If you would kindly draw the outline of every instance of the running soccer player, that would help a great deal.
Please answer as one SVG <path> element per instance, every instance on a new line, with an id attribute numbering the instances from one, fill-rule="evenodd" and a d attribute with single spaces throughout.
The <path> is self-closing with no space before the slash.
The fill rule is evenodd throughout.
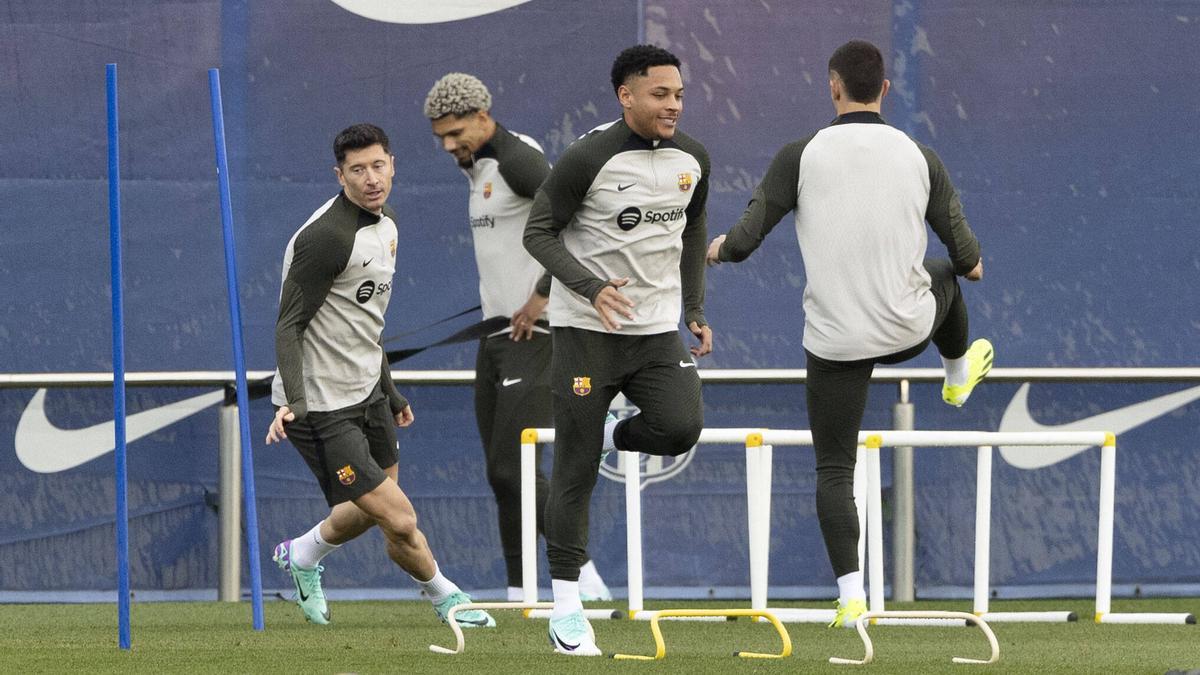
<path id="1" fill-rule="evenodd" d="M 487 478 L 495 496 L 510 601 L 522 600 L 520 433 L 525 428 L 546 428 L 553 422 L 549 381 L 551 340 L 545 313 L 552 280 L 522 246 L 522 236 L 535 192 L 550 171 L 541 147 L 531 137 L 507 130 L 491 116 L 492 95 L 482 81 L 466 73 L 449 73 L 435 83 L 425 99 L 424 112 L 443 149 L 453 156 L 469 183 L 468 213 L 479 276 L 479 293 L 484 318 L 510 317 L 509 325 L 480 340 L 475 369 L 475 413 L 486 462 Z M 580 592 L 584 600 L 612 600 L 610 592 L 590 559 L 580 568 Z M 539 445 L 536 478 L 537 530 L 543 533 L 548 481 L 540 468 L 541 449 Z"/>
<path id="2" fill-rule="evenodd" d="M 859 526 L 853 495 L 857 442 L 874 365 L 904 362 L 922 353 L 931 341 L 936 345 L 946 371 L 943 400 L 960 407 L 992 367 L 993 348 L 985 338 L 968 345 L 968 315 L 956 275 L 975 281 L 983 277 L 980 246 L 964 216 L 960 200 L 938 155 L 886 123 L 879 113 L 888 88 L 881 52 L 871 43 L 853 40 L 836 49 L 828 64 L 830 92 L 837 116 L 830 126 L 780 149 L 737 225 L 728 233 L 714 239 L 706 253 L 709 264 L 746 259 L 787 212 L 795 210 L 795 225 L 806 273 L 804 344 L 807 360 L 806 399 L 816 458 L 818 519 L 839 589 L 838 611 L 832 625 L 851 626 L 867 608 L 858 550 Z M 927 244 L 926 221 L 948 250 L 950 260 L 925 259 Z"/>
<path id="3" fill-rule="evenodd" d="M 612 66 L 611 83 L 622 110 L 621 118 L 593 130 L 570 145 L 536 194 L 524 235 L 525 248 L 554 276 L 549 305 L 553 342 L 551 374 L 557 447 L 546 508 L 546 541 L 555 602 L 548 633 L 557 653 L 592 656 L 601 654 L 581 607 L 578 577 L 586 553 L 589 504 L 603 452 L 619 449 L 673 457 L 688 451 L 698 439 L 703 423 L 700 382 L 693 359 L 711 352 L 713 335 L 704 317 L 705 208 L 709 182 L 709 157 L 703 145 L 677 130 L 683 91 L 679 60 L 665 49 L 643 44 L 622 51 Z M 620 391 L 642 412 L 619 422 L 606 415 L 609 404 Z M 684 324 L 700 342 L 688 352 L 678 335 L 682 303 Z"/>
<path id="4" fill-rule="evenodd" d="M 470 602 L 469 596 L 443 575 L 417 522 L 413 506 L 398 484 L 398 449 L 395 427 L 407 427 L 415 421 L 411 406 L 395 387 L 380 339 L 391 293 L 397 249 L 396 214 L 386 203 L 395 173 L 387 135 L 376 126 L 359 123 L 340 132 L 334 142 L 335 172 L 343 191 L 320 207 L 290 239 L 284 255 L 280 309 L 275 332 L 277 365 L 271 398 L 277 410 L 266 437 L 267 444 L 289 439 L 314 473 L 331 509 L 330 515 L 301 536 L 281 542 L 274 550 L 274 560 L 294 581 L 298 604 L 309 622 L 328 625 L 330 616 L 321 582 L 321 558 L 377 524 L 385 537 L 388 556 L 420 585 L 443 623 L 452 607 Z M 493 618 L 481 610 L 458 611 L 455 618 L 461 626 L 495 626 Z"/>

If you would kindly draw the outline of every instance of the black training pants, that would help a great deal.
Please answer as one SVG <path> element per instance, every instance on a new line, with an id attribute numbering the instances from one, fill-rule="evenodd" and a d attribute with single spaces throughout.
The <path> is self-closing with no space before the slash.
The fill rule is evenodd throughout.
<path id="1" fill-rule="evenodd" d="M 603 428 L 609 405 L 619 391 L 641 411 L 618 424 L 613 438 L 618 449 L 657 455 L 677 456 L 694 447 L 703 426 L 701 386 L 694 362 L 676 332 L 651 335 L 612 334 L 567 327 L 554 328 L 551 384 L 556 434 L 555 455 L 545 515 L 545 532 L 551 578 L 576 582 L 586 555 L 590 498 L 597 479 L 603 441 Z"/>
<path id="2" fill-rule="evenodd" d="M 513 342 L 507 333 L 481 339 L 477 356 L 474 394 L 476 419 L 485 454 L 487 477 L 496 499 L 500 537 L 509 587 L 522 585 L 520 434 L 524 428 L 547 428 L 553 423 L 552 402 L 549 385 L 551 346 L 551 335 L 535 332 L 531 339 Z M 539 444 L 537 453 L 536 488 L 537 531 L 544 532 L 544 508 L 546 503 L 548 482 L 540 467 L 541 449 Z"/>

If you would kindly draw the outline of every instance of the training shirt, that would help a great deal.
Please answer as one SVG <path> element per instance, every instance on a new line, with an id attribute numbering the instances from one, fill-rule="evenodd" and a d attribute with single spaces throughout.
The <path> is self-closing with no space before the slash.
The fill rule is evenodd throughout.
<path id="1" fill-rule="evenodd" d="M 354 205 L 342 192 L 321 206 L 293 236 L 285 249 L 279 312 L 275 334 L 277 369 L 272 388 L 272 402 L 278 406 L 287 405 L 300 421 L 311 411 L 331 411 L 364 402 L 380 382 L 395 414 L 408 404 L 394 387 L 380 340 L 395 270 L 397 235 L 394 210 L 385 205 L 380 216 Z"/>
<path id="2" fill-rule="evenodd" d="M 807 276 L 803 299 L 805 318 L 803 345 L 810 352 L 824 359 L 844 361 L 872 358 L 897 352 L 922 342 L 931 333 L 936 305 L 923 264 L 927 246 L 926 221 L 948 250 L 956 274 L 966 275 L 980 260 L 980 247 L 963 214 L 960 200 L 940 159 L 932 150 L 889 125 L 875 112 L 853 112 L 838 117 L 832 125 L 780 149 L 737 225 L 729 233 L 719 252 L 721 261 L 745 260 L 786 213 L 795 210 L 795 228 Z"/>
<path id="3" fill-rule="evenodd" d="M 682 301 L 685 323 L 706 324 L 703 313 L 704 291 L 705 215 L 710 163 L 706 149 L 698 142 L 678 130 L 670 140 L 651 141 L 638 136 L 622 119 L 594 129 L 570 145 L 536 194 L 524 235 L 525 248 L 554 276 L 549 305 L 551 325 L 606 331 L 591 303 L 611 278 L 629 277 L 630 283 L 619 290 L 634 302 L 633 320 L 621 319 L 624 334 L 656 334 L 678 330 Z"/>
<path id="4" fill-rule="evenodd" d="M 497 124 L 493 137 L 478 150 L 470 167 L 462 168 L 470 183 L 469 216 L 479 277 L 479 293 L 484 318 L 510 317 L 525 304 L 536 289 L 543 296 L 550 296 L 550 279 L 541 266 L 523 247 L 522 240 L 525 225 L 536 191 L 549 172 L 549 165 L 540 146 L 530 137 L 512 132 Z"/>

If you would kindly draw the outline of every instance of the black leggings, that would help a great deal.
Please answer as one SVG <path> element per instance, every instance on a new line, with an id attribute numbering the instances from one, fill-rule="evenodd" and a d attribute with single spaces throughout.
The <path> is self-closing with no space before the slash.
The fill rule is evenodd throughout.
<path id="1" fill-rule="evenodd" d="M 936 300 L 936 313 L 931 335 L 915 346 L 889 355 L 854 361 L 830 361 L 807 352 L 806 400 L 816 459 L 817 481 L 816 499 L 819 522 L 834 574 L 838 577 L 861 569 L 858 553 L 859 523 L 853 495 L 853 479 L 856 461 L 857 439 L 867 401 L 871 375 L 876 364 L 894 364 L 909 360 L 922 353 L 932 340 L 943 357 L 958 358 L 965 354 L 968 344 L 968 316 L 959 286 L 949 260 L 925 260 L 925 267 L 931 277 L 931 290 Z"/>

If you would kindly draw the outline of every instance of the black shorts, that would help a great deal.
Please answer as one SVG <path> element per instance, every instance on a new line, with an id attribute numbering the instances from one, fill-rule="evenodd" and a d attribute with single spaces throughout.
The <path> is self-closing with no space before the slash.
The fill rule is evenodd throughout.
<path id="1" fill-rule="evenodd" d="M 398 464 L 398 446 L 394 421 L 387 398 L 377 389 L 365 402 L 334 411 L 310 411 L 304 420 L 286 425 L 287 437 L 297 449 L 317 479 L 329 506 L 356 499 L 378 487 L 388 477 L 384 470 Z"/>

